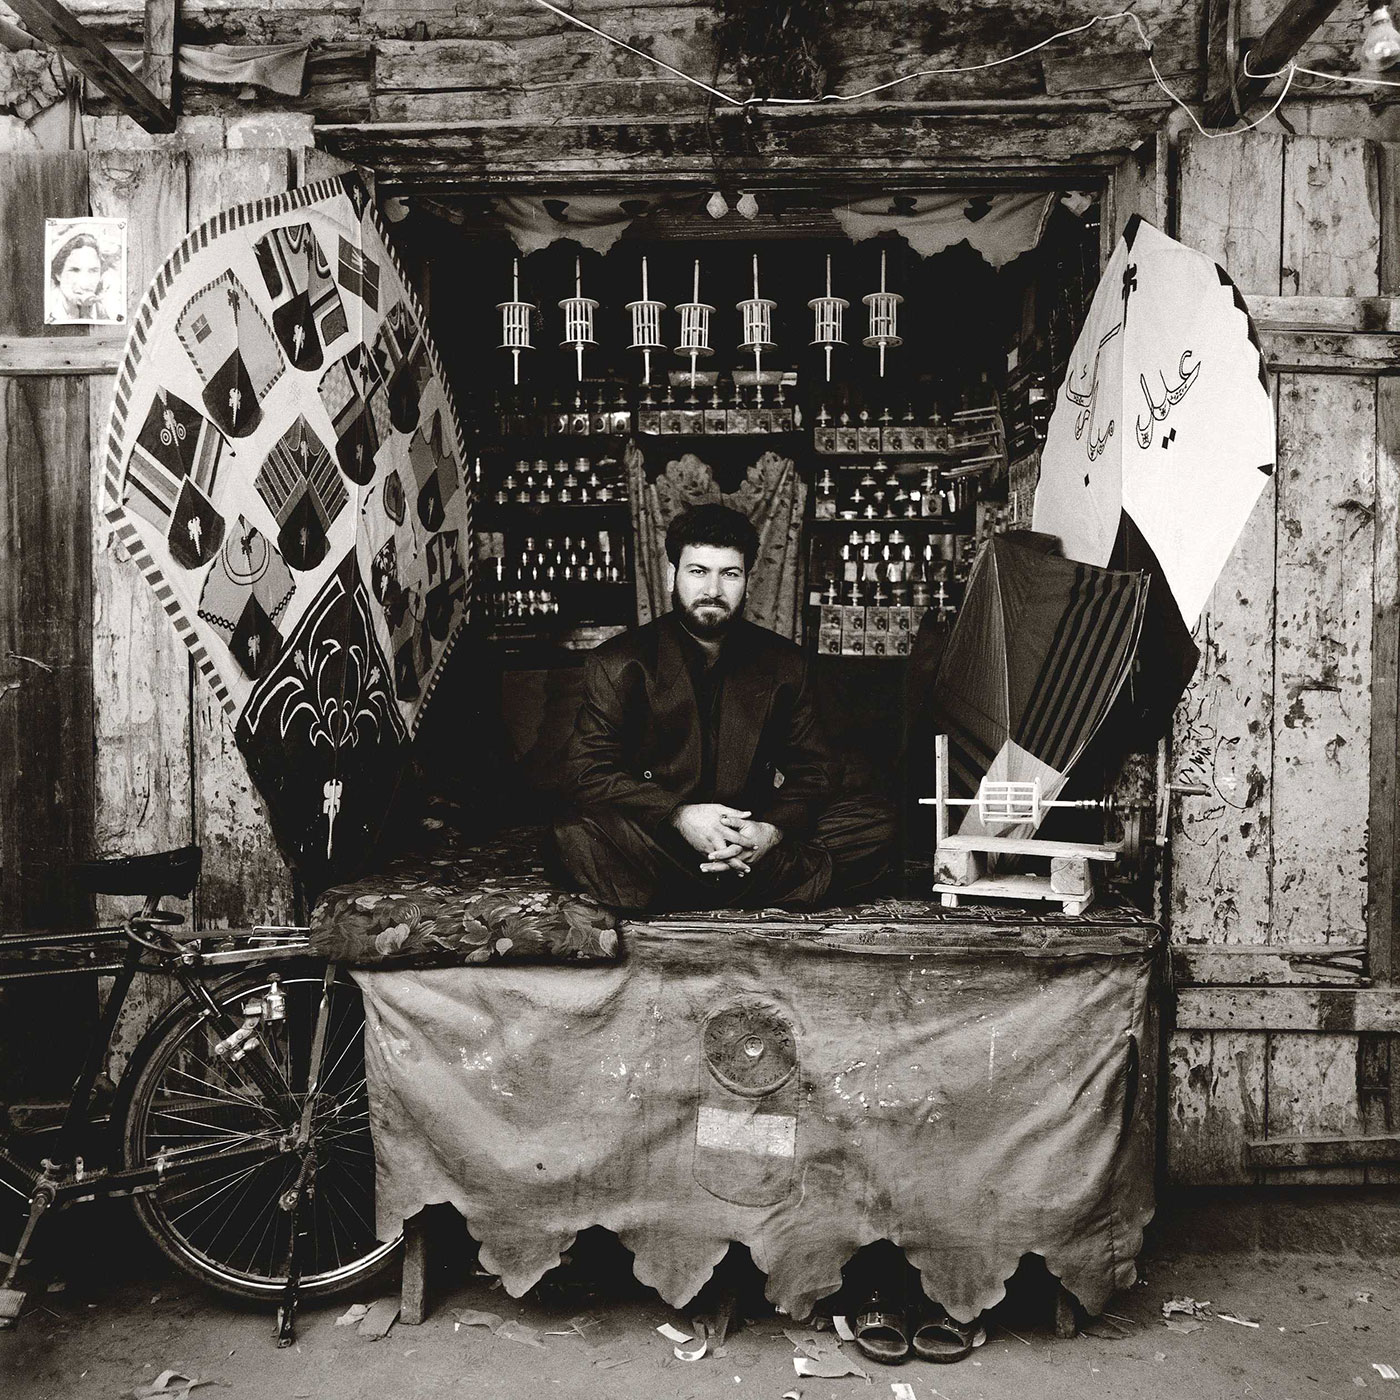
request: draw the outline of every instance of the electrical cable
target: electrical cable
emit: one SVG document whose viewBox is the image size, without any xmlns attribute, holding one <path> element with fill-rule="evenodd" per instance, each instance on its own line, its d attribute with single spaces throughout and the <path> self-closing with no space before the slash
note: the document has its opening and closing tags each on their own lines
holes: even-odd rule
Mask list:
<svg viewBox="0 0 1400 1400">
<path fill-rule="evenodd" d="M 1014 53 L 976 64 L 921 69 L 853 93 L 828 93 L 813 98 L 765 97 L 738 98 L 672 65 L 566 11 L 549 0 L 533 0 L 537 4 L 578 27 L 654 65 L 707 93 L 710 97 L 740 109 L 769 106 L 808 107 L 858 101 L 923 78 L 978 73 L 1016 62 L 1052 45 L 1103 24 L 1126 20 L 1136 27 L 1155 83 L 1177 107 L 1184 111 L 1198 132 L 1207 139 L 1245 134 L 1275 115 L 1285 100 L 1298 73 L 1334 81 L 1386 87 L 1400 87 L 1400 82 L 1324 73 L 1292 63 L 1272 74 L 1255 74 L 1249 70 L 1247 53 L 1242 68 L 1248 78 L 1271 80 L 1282 76 L 1285 82 L 1272 107 L 1259 118 L 1242 127 L 1213 131 L 1205 129 L 1188 104 L 1164 80 L 1155 62 L 1153 43 L 1139 17 L 1130 10 L 1095 16 L 1078 25 L 1065 29 Z"/>
</svg>

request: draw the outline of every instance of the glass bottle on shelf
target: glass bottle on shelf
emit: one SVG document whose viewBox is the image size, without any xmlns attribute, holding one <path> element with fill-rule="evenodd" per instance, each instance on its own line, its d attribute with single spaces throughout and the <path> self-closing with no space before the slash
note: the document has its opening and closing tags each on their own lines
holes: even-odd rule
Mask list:
<svg viewBox="0 0 1400 1400">
<path fill-rule="evenodd" d="M 680 416 L 676 402 L 673 388 L 668 386 L 665 391 L 660 408 L 661 432 L 666 435 L 679 435 L 681 428 Z"/>
<path fill-rule="evenodd" d="M 614 385 L 610 402 L 608 430 L 612 436 L 626 436 L 631 432 L 632 418 L 627 402 L 624 386 L 619 382 Z"/>
<path fill-rule="evenodd" d="M 748 424 L 748 409 L 741 386 L 734 383 L 726 410 L 726 433 L 733 435 L 747 433 L 749 429 Z"/>
<path fill-rule="evenodd" d="M 681 433 L 691 435 L 701 434 L 704 429 L 704 417 L 700 400 L 695 389 L 691 387 L 678 411 L 678 425 Z"/>
<path fill-rule="evenodd" d="M 588 432 L 593 435 L 602 436 L 608 434 L 611 424 L 611 416 L 606 397 L 606 387 L 600 386 L 590 396 Z"/>
<path fill-rule="evenodd" d="M 723 435 L 726 431 L 727 419 L 720 388 L 717 383 L 713 388 L 707 391 L 704 397 L 703 420 L 703 431 L 708 435 Z"/>
<path fill-rule="evenodd" d="M 786 385 L 779 385 L 777 392 L 777 402 L 774 418 L 774 432 L 789 433 L 795 430 L 796 422 L 796 410 L 793 396 Z"/>
</svg>

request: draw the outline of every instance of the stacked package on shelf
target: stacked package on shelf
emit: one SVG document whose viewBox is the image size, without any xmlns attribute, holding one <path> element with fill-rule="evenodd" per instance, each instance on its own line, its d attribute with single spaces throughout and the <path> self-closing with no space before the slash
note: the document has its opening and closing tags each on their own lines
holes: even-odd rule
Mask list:
<svg viewBox="0 0 1400 1400">
<path fill-rule="evenodd" d="M 908 606 L 866 605 L 856 604 L 821 604 L 818 638 L 818 654 L 825 655 L 884 657 L 909 655 L 917 617 L 927 609 Z"/>
</svg>

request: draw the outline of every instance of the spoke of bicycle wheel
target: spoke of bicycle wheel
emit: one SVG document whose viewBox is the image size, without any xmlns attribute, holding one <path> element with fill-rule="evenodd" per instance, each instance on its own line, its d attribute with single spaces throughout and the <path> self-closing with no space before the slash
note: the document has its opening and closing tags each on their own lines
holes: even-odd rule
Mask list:
<svg viewBox="0 0 1400 1400">
<path fill-rule="evenodd" d="M 255 1182 L 250 1179 L 243 1187 L 239 1194 L 228 1202 L 228 1209 L 224 1212 L 222 1222 L 203 1247 L 207 1254 L 224 1262 L 232 1262 L 238 1247 L 260 1220 L 270 1213 L 275 1214 L 280 1209 L 278 1202 L 282 1187 L 268 1194 L 266 1208 L 254 1206 L 253 1220 L 235 1245 L 233 1250 L 224 1249 L 216 1256 L 213 1251 L 231 1227 L 236 1228 L 241 1213 L 239 1209 L 248 1199 L 252 1193 Z"/>
<path fill-rule="evenodd" d="M 240 1064 L 220 1059 L 212 1055 L 212 1034 L 207 1027 L 202 1027 L 210 1043 L 210 1057 L 202 1057 L 191 1047 L 186 1047 L 186 1051 L 201 1069 L 217 1076 L 220 1082 L 202 1081 L 231 1098 L 244 1102 L 271 1117 L 277 1116 L 266 1102 L 266 1097 L 256 1083 L 246 1075 Z"/>
<path fill-rule="evenodd" d="M 237 1092 L 232 1085 L 227 1083 L 221 1084 L 199 1077 L 183 1067 L 172 1064 L 166 1073 L 180 1076 L 214 1092 L 207 1096 L 211 1102 L 226 1102 L 234 1100 L 269 1116 L 274 1116 L 261 1097 L 255 1098 L 249 1095 Z M 181 1091 L 186 1097 L 202 1097 L 194 1095 Z M 205 1063 L 204 1068 L 213 1068 Z"/>
<path fill-rule="evenodd" d="M 361 1075 L 358 1079 L 343 1089 L 338 1090 L 332 1095 L 327 1094 L 325 1101 L 329 1103 L 329 1113 L 337 1113 L 341 1107 L 349 1105 L 357 1097 L 363 1095 L 367 1101 L 368 1096 L 367 1085 L 367 1078 Z"/>
<path fill-rule="evenodd" d="M 249 1141 L 265 1138 L 265 1132 L 250 1132 L 246 1130 L 226 1128 L 220 1126 L 166 1111 L 157 1110 L 152 1116 L 163 1122 L 179 1123 L 202 1130 L 208 1138 L 224 1143 Z M 162 1137 L 168 1135 L 155 1129 L 156 1135 Z"/>
<path fill-rule="evenodd" d="M 325 1190 L 322 1198 L 327 1209 L 335 1218 L 347 1240 L 354 1240 L 373 1236 L 373 1223 L 365 1213 L 357 1207 L 344 1190 L 333 1184 Z M 358 1221 L 358 1228 L 352 1228 L 344 1223 L 344 1218 L 336 1207 L 335 1199 L 337 1195 L 346 1211 L 352 1214 L 352 1222 Z"/>
<path fill-rule="evenodd" d="M 330 1085 L 333 1081 L 336 1073 L 348 1054 L 357 1048 L 358 1042 L 355 1036 L 347 1036 L 343 1045 L 323 1073 L 321 1080 L 323 1085 Z"/>
<path fill-rule="evenodd" d="M 280 1206 L 266 1213 L 266 1222 L 257 1242 L 247 1255 L 247 1272 L 259 1271 L 265 1277 L 273 1275 L 274 1265 L 257 1271 L 258 1262 L 261 1257 L 264 1246 L 270 1237 L 276 1238 L 276 1228 L 279 1218 L 286 1214 L 280 1210 Z M 240 1248 L 257 1223 L 258 1217 L 250 1224 L 249 1229 L 229 1253 L 230 1260 L 236 1258 Z"/>
<path fill-rule="evenodd" d="M 212 1181 L 192 1180 L 183 1192 L 168 1188 L 161 1193 L 160 1198 L 163 1204 L 195 1197 L 194 1202 L 181 1215 L 189 1215 L 203 1208 L 211 1208 L 230 1191 L 257 1172 L 273 1165 L 273 1162 L 256 1162 L 216 1178 Z M 218 1189 L 211 1192 L 207 1188 L 211 1185 L 217 1185 Z"/>
</svg>

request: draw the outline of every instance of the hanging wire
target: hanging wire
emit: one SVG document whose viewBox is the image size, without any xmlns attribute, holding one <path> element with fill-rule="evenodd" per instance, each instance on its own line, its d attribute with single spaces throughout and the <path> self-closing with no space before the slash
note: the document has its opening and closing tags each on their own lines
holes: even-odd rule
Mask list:
<svg viewBox="0 0 1400 1400">
<path fill-rule="evenodd" d="M 1246 55 L 1243 68 L 1247 77 L 1270 80 L 1282 76 L 1286 80 L 1272 107 L 1259 118 L 1242 127 L 1213 131 L 1204 128 L 1189 105 L 1167 84 L 1156 65 L 1152 41 L 1136 12 L 1124 11 L 1095 16 L 1078 25 L 1063 30 L 1014 53 L 976 64 L 921 69 L 853 93 L 828 93 L 816 98 L 752 97 L 743 100 L 681 70 L 574 15 L 548 0 L 533 1 L 574 25 L 654 65 L 707 93 L 713 98 L 740 109 L 765 106 L 801 107 L 858 101 L 924 78 L 975 73 L 1017 62 L 1052 45 L 1101 25 L 1126 20 L 1134 26 L 1142 43 L 1154 81 L 1172 102 L 1185 113 L 1199 133 L 1207 139 L 1241 135 L 1264 123 L 1278 111 L 1289 92 L 1296 74 L 1301 73 L 1334 81 L 1389 87 L 1400 86 L 1400 82 L 1323 73 L 1292 63 L 1269 75 L 1251 73 Z"/>
</svg>

